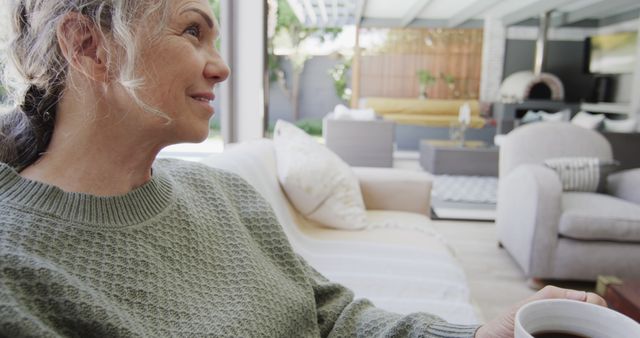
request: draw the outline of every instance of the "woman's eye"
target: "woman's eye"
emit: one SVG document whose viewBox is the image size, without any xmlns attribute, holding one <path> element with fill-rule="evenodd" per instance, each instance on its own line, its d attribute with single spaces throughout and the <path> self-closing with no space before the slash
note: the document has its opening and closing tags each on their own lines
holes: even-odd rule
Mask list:
<svg viewBox="0 0 640 338">
<path fill-rule="evenodd" d="M 186 28 L 184 33 L 191 35 L 197 38 L 201 37 L 200 36 L 200 27 L 197 25 L 193 25 Z"/>
</svg>

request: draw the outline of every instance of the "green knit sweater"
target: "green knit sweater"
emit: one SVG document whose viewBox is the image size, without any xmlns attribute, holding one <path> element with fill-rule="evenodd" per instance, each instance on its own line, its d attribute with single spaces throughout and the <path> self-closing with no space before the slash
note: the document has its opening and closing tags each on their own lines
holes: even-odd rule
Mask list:
<svg viewBox="0 0 640 338">
<path fill-rule="evenodd" d="M 376 308 L 366 300 L 354 300 L 352 292 L 323 278 L 293 252 L 268 203 L 248 184 L 236 175 L 191 163 L 173 160 L 159 160 L 154 164 L 152 180 L 124 196 L 100 197 L 65 192 L 55 187 L 22 178 L 9 166 L 0 164 L 0 336 L 92 336 L 107 337 L 148 336 L 293 337 L 377 337 L 468 337 L 473 336 L 476 326 L 451 325 L 430 314 L 397 315 Z"/>
</svg>

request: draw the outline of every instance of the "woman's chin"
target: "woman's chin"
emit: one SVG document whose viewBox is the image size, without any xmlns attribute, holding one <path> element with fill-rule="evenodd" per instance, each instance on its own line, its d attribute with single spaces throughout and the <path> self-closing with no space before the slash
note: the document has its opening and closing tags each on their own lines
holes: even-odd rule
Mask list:
<svg viewBox="0 0 640 338">
<path fill-rule="evenodd" d="M 207 128 L 206 130 L 200 131 L 191 135 L 191 139 L 189 141 L 185 141 L 185 142 L 194 143 L 200 143 L 204 141 L 208 138 L 209 134 L 209 129 Z"/>
<path fill-rule="evenodd" d="M 203 128 L 196 130 L 192 130 L 186 131 L 177 135 L 176 135 L 174 143 L 200 143 L 204 141 L 208 138 L 209 134 L 209 129 L 207 125 L 207 128 Z"/>
</svg>

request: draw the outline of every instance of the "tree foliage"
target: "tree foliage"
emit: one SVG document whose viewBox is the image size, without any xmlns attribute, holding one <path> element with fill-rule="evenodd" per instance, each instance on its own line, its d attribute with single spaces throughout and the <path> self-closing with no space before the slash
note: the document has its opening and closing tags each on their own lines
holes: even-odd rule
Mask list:
<svg viewBox="0 0 640 338">
<path fill-rule="evenodd" d="M 294 46 L 298 45 L 307 38 L 311 36 L 317 36 L 322 40 L 326 39 L 327 37 L 334 38 L 342 31 L 342 28 L 337 28 L 327 27 L 323 28 L 315 27 L 309 27 L 300 22 L 300 21 L 291 8 L 287 0 L 277 0 L 278 6 L 276 28 L 276 34 L 284 32 L 289 35 Z"/>
<path fill-rule="evenodd" d="M 220 0 L 209 0 L 209 3 L 212 9 L 217 20 L 220 21 Z"/>
<path fill-rule="evenodd" d="M 309 27 L 300 21 L 293 10 L 289 5 L 288 0 L 275 0 L 277 11 L 275 16 L 267 15 L 270 19 L 275 19 L 275 34 L 267 41 L 268 55 L 268 67 L 270 80 L 277 83 L 291 102 L 294 112 L 294 120 L 297 120 L 299 114 L 298 109 L 298 96 L 300 88 L 300 76 L 304 70 L 305 62 L 313 56 L 299 47 L 305 40 L 311 37 L 317 38 L 323 42 L 327 39 L 334 39 L 342 30 L 342 28 L 331 28 Z M 274 37 L 285 34 L 293 47 L 291 54 L 281 56 L 275 55 Z M 346 72 L 349 70 L 347 65 L 346 69 L 342 69 L 336 81 L 336 90 L 342 97 L 346 89 Z M 223 20 L 226 18 L 220 18 L 220 0 L 208 0 L 218 20 Z M 292 70 L 291 74 L 285 74 L 281 62 L 284 58 L 291 63 Z"/>
<path fill-rule="evenodd" d="M 334 82 L 334 88 L 337 96 L 341 99 L 345 101 L 350 101 L 352 92 L 350 88 L 348 88 L 348 73 L 351 67 L 351 60 L 348 60 L 343 63 L 337 65 L 329 70 L 329 75 L 330 74 Z"/>
</svg>

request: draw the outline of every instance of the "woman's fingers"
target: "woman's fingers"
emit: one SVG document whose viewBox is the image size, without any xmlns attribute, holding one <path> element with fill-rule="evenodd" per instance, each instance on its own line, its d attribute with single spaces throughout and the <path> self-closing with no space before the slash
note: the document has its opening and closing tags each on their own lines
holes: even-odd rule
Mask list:
<svg viewBox="0 0 640 338">
<path fill-rule="evenodd" d="M 607 304 L 605 300 L 600 296 L 594 293 L 588 292 L 586 302 L 602 306 L 607 307 Z"/>
<path fill-rule="evenodd" d="M 563 289 L 564 293 L 564 297 L 560 297 L 572 300 L 583 301 L 587 301 L 588 295 L 587 297 L 587 292 L 583 291 L 574 290 L 568 289 Z"/>
<path fill-rule="evenodd" d="M 545 299 L 568 299 L 586 302 L 602 306 L 607 306 L 606 301 L 601 297 L 595 293 L 575 290 L 569 289 L 560 288 L 553 286 L 546 286 L 541 290 L 531 297 L 522 303 L 527 303 L 534 300 Z"/>
<path fill-rule="evenodd" d="M 569 299 L 581 301 L 585 301 L 587 298 L 586 292 L 568 289 L 561 288 L 550 285 L 546 286 L 531 297 L 530 297 L 529 301 L 533 300 L 546 299 Z"/>
</svg>

